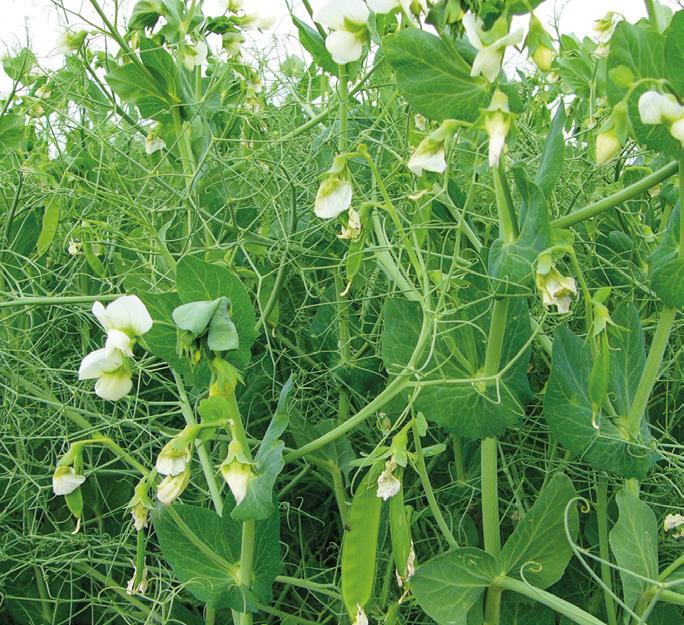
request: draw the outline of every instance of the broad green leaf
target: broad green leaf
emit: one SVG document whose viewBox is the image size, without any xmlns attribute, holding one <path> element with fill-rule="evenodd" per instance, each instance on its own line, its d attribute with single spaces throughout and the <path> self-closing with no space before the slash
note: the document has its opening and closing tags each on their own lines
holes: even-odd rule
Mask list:
<svg viewBox="0 0 684 625">
<path fill-rule="evenodd" d="M 240 559 L 242 524 L 232 519 L 228 504 L 224 509 L 222 517 L 209 509 L 176 503 L 171 506 L 162 506 L 153 519 L 163 556 L 170 564 L 176 576 L 197 599 L 204 602 L 210 607 L 255 611 L 257 601 L 265 603 L 270 601 L 272 583 L 281 568 L 279 538 L 279 521 L 277 513 L 265 520 L 256 523 L 255 551 L 251 589 L 247 591 L 240 587 L 237 577 Z"/>
<path fill-rule="evenodd" d="M 230 414 L 230 405 L 227 399 L 222 396 L 211 396 L 203 399 L 198 406 L 198 411 L 201 417 L 202 424 L 227 422 Z M 216 428 L 208 428 L 201 431 L 198 438 L 201 440 L 211 440 L 216 432 Z"/>
<path fill-rule="evenodd" d="M 340 69 L 333 59 L 325 46 L 325 41 L 318 31 L 307 24 L 297 17 L 293 15 L 291 17 L 294 24 L 298 31 L 300 44 L 311 54 L 314 61 L 324 70 L 336 76 Z"/>
<path fill-rule="evenodd" d="M 470 77 L 471 68 L 456 51 L 445 44 L 439 37 L 418 29 L 408 29 L 399 33 L 386 36 L 382 43 L 382 50 L 396 73 L 398 88 L 401 94 L 416 111 L 433 120 L 440 121 L 449 118 L 473 122 L 479 117 L 481 109 L 488 105 L 490 97 L 490 85 L 483 77 Z"/>
<path fill-rule="evenodd" d="M 234 519 L 243 521 L 249 519 L 265 519 L 274 513 L 274 494 L 273 490 L 276 480 L 284 465 L 283 456 L 284 443 L 280 438 L 287 427 L 289 420 L 289 396 L 295 381 L 290 377 L 281 390 L 276 410 L 262 440 L 254 460 L 256 476 L 251 480 L 245 497 L 234 509 L 231 514 Z"/>
<path fill-rule="evenodd" d="M 440 625 L 465 625 L 467 614 L 493 580 L 502 572 L 494 557 L 477 548 L 460 548 L 438 556 L 419 567 L 411 580 L 411 590 L 421 608 Z"/>
<path fill-rule="evenodd" d="M 530 348 L 522 349 L 530 336 L 529 312 L 525 303 L 521 298 L 514 298 L 509 305 L 507 328 L 501 356 L 502 370 L 522 350 L 519 358 L 509 368 L 498 383 L 471 382 L 467 381 L 482 375 L 486 347 L 482 338 L 488 332 L 491 300 L 484 284 L 472 276 L 471 285 L 459 292 L 460 299 L 468 304 L 455 312 L 441 316 L 437 323 L 430 361 L 422 368 L 421 380 L 424 384 L 415 400 L 414 407 L 425 414 L 427 419 L 438 424 L 448 432 L 469 438 L 482 438 L 496 435 L 518 424 L 524 413 L 523 406 L 530 392 L 526 374 L 530 356 Z M 391 297 L 385 304 L 382 352 L 385 366 L 390 373 L 396 373 L 408 362 L 417 341 L 422 321 L 422 312 L 418 303 Z"/>
<path fill-rule="evenodd" d="M 43 216 L 41 230 L 36 246 L 36 255 L 40 258 L 48 251 L 55 237 L 59 225 L 62 200 L 58 194 L 53 194 L 48 201 Z"/>
<path fill-rule="evenodd" d="M 23 117 L 15 113 L 7 113 L 0 118 L 0 157 L 4 156 L 7 152 L 19 149 L 23 146 L 24 140 L 24 128 Z"/>
<path fill-rule="evenodd" d="M 565 108 L 561 102 L 551 124 L 541 157 L 541 165 L 534 179 L 536 183 L 542 191 L 544 195 L 548 198 L 560 177 L 564 160 L 565 146 L 565 141 L 564 131 L 566 120 Z"/>
<path fill-rule="evenodd" d="M 514 166 L 513 171 L 522 202 L 519 214 L 519 219 L 521 224 L 519 236 L 513 241 L 507 242 L 497 239 L 489 249 L 488 272 L 492 282 L 492 290 L 497 293 L 520 293 L 529 292 L 533 287 L 532 281 L 535 262 L 540 252 L 548 248 L 550 244 L 550 226 L 546 199 L 541 189 L 536 183 L 529 180 L 524 165 Z"/>
<path fill-rule="evenodd" d="M 20 82 L 25 85 L 31 84 L 35 79 L 31 73 L 36 64 L 36 58 L 33 52 L 27 48 L 23 48 L 14 56 L 7 56 L 2 59 L 3 68 L 6 74 L 13 80 Z"/>
<path fill-rule="evenodd" d="M 567 515 L 570 540 L 575 540 L 578 530 L 578 517 L 576 504 L 567 505 L 577 496 L 574 485 L 566 475 L 558 473 L 551 478 L 523 519 L 519 523 L 503 547 L 500 559 L 503 569 L 508 574 L 519 577 L 542 589 L 546 588 L 560 580 L 572 556 L 572 549 L 565 531 L 565 520 Z"/>
<path fill-rule="evenodd" d="M 636 139 L 642 144 L 652 149 L 661 150 L 673 156 L 677 156 L 680 149 L 679 142 L 674 139 L 664 125 L 647 125 L 642 123 L 638 109 L 638 98 L 647 90 L 656 88 L 658 84 L 665 76 L 666 63 L 664 53 L 665 37 L 643 24 L 631 24 L 623 20 L 617 26 L 610 42 L 610 49 L 606 64 L 607 74 L 607 92 L 609 101 L 612 106 L 621 101 L 631 87 L 624 85 L 622 81 L 614 81 L 615 74 L 611 71 L 621 67 L 620 73 L 631 72 L 634 82 L 643 81 L 631 91 L 628 104 L 629 117 Z"/>
<path fill-rule="evenodd" d="M 664 55 L 666 60 L 665 67 L 665 74 L 672 87 L 678 95 L 680 100 L 684 100 L 684 10 L 680 10 L 674 15 L 670 25 L 664 33 L 665 41 Z"/>
<path fill-rule="evenodd" d="M 610 344 L 611 348 L 609 394 L 613 406 L 618 413 L 617 418 L 612 418 L 602 411 L 597 417 L 595 428 L 592 422 L 592 408 L 588 388 L 593 359 L 590 348 L 585 341 L 564 327 L 557 328 L 553 346 L 553 364 L 544 399 L 544 413 L 553 435 L 564 447 L 596 469 L 609 472 L 623 477 L 643 479 L 658 458 L 653 449 L 648 423 L 644 418 L 639 441 L 632 440 L 623 422 L 644 364 L 643 339 L 637 313 L 631 305 L 616 310 L 613 317 L 616 323 L 624 328 L 621 332 L 611 331 Z"/>
<path fill-rule="evenodd" d="M 158 21 L 161 15 L 162 5 L 156 0 L 138 0 L 132 11 L 128 21 L 128 26 L 129 30 L 143 30 L 147 28 L 153 28 Z"/>
<path fill-rule="evenodd" d="M 666 231 L 660 244 L 656 250 L 648 259 L 650 285 L 654 292 L 666 305 L 678 308 L 684 307 L 684 258 L 680 258 L 678 254 L 681 209 L 678 205 L 672 212 Z"/>
<path fill-rule="evenodd" d="M 239 338 L 239 348 L 227 353 L 226 359 L 240 369 L 244 368 L 250 359 L 250 349 L 256 337 L 255 327 L 256 323 L 255 313 L 249 294 L 239 280 L 231 271 L 224 267 L 203 261 L 196 257 L 185 256 L 177 264 L 177 290 L 183 303 L 187 303 L 199 301 L 212 301 L 225 296 L 231 303 L 231 320 L 235 325 Z"/>
<path fill-rule="evenodd" d="M 341 585 L 343 601 L 349 615 L 353 617 L 357 611 L 357 606 L 364 608 L 372 596 L 377 567 L 377 560 L 376 556 L 381 515 L 382 501 L 376 494 L 378 477 L 381 465 L 375 463 L 367 472 L 358 487 L 351 504 L 347 525 L 344 531 L 341 554 Z"/>
<path fill-rule="evenodd" d="M 620 574 L 623 590 L 623 598 L 628 607 L 633 608 L 642 592 L 649 584 L 634 575 L 638 575 L 656 581 L 658 574 L 658 530 L 656 518 L 649 506 L 635 495 L 624 489 L 617 493 L 616 500 L 619 511 L 618 519 L 609 535 L 609 542 L 618 566 L 621 567 Z"/>
</svg>

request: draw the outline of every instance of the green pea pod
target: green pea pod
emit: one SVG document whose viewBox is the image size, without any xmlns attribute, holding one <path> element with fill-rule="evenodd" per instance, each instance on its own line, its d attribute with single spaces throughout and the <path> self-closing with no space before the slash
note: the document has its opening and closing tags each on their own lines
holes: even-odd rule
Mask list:
<svg viewBox="0 0 684 625">
<path fill-rule="evenodd" d="M 592 406 L 592 422 L 597 428 L 596 417 L 600 410 L 608 390 L 608 386 L 610 366 L 610 350 L 607 337 L 607 332 L 601 332 L 599 350 L 593 363 L 589 381 L 589 396 Z"/>
<path fill-rule="evenodd" d="M 80 520 L 82 515 L 84 504 L 80 486 L 70 493 L 65 496 L 65 501 L 69 510 L 76 519 Z"/>
<path fill-rule="evenodd" d="M 36 244 L 36 253 L 38 258 L 42 257 L 48 250 L 52 243 L 58 230 L 61 208 L 61 197 L 55 194 L 51 198 L 48 202 L 43 215 L 41 231 Z"/>
<path fill-rule="evenodd" d="M 370 469 L 361 482 L 353 498 L 347 525 L 345 529 L 342 544 L 341 567 L 341 584 L 343 601 L 351 620 L 355 618 L 358 605 L 363 609 L 371 598 L 376 574 L 376 556 L 382 504 L 382 500 L 376 495 L 377 479 L 382 468 L 380 464 L 376 464 Z"/>
<path fill-rule="evenodd" d="M 406 578 L 406 571 L 412 543 L 409 521 L 410 515 L 410 507 L 405 507 L 404 502 L 403 483 L 398 493 L 390 499 L 390 510 L 389 514 L 391 543 L 396 567 L 398 573 L 402 578 Z M 401 476 L 398 476 L 401 481 Z"/>
<path fill-rule="evenodd" d="M 346 259 L 346 267 L 347 281 L 351 282 L 361 268 L 365 247 L 364 237 L 362 236 L 350 244 Z"/>
<path fill-rule="evenodd" d="M 83 242 L 83 250 L 85 258 L 90 268 L 97 277 L 104 278 L 106 275 L 106 271 L 102 262 L 94 252 L 92 244 L 88 242 Z"/>
</svg>

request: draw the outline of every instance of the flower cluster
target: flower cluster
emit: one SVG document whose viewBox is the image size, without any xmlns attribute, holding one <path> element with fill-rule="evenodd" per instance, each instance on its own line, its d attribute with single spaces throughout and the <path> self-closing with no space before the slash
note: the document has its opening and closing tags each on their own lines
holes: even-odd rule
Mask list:
<svg viewBox="0 0 684 625">
<path fill-rule="evenodd" d="M 650 125 L 657 125 L 661 124 L 666 126 L 673 137 L 679 141 L 684 149 L 684 108 L 672 94 L 662 94 L 654 90 L 650 90 L 643 93 L 640 97 L 638 103 L 639 112 L 642 123 Z"/>
<path fill-rule="evenodd" d="M 128 361 L 133 355 L 133 348 L 138 338 L 150 330 L 153 324 L 152 320 L 143 302 L 136 296 L 122 296 L 106 307 L 98 301 L 94 303 L 92 311 L 108 335 L 104 347 L 88 354 L 82 361 L 78 373 L 80 380 L 96 379 L 95 392 L 100 398 L 115 401 L 126 395 L 132 388 L 131 372 Z"/>
</svg>

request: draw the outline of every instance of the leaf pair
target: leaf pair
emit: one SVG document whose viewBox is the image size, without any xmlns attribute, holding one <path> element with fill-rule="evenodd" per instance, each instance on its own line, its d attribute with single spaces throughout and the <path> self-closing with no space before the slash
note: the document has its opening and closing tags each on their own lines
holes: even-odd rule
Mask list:
<svg viewBox="0 0 684 625">
<path fill-rule="evenodd" d="M 197 301 L 181 305 L 174 310 L 172 316 L 176 326 L 180 329 L 191 333 L 194 339 L 198 339 L 206 335 L 207 347 L 213 351 L 225 351 L 239 349 L 239 339 L 237 330 L 229 314 L 230 302 L 227 297 L 222 297 L 211 301 Z"/>
</svg>

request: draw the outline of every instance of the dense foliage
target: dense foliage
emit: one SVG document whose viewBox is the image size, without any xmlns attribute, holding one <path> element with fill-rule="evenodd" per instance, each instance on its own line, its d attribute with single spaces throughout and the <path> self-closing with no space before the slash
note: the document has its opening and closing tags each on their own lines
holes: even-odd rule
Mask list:
<svg viewBox="0 0 684 625">
<path fill-rule="evenodd" d="M 280 40 L 273 50 L 260 50 L 252 36 L 270 25 L 246 3 L 230 0 L 223 15 L 207 15 L 200 0 L 138 0 L 127 10 L 89 0 L 98 17 L 86 30 L 64 27 L 62 68 L 43 70 L 30 49 L 16 50 L 2 60 L 14 88 L 0 104 L 0 463 L 0 621 L 10 624 L 199 623 L 319 623 L 669 625 L 684 622 L 682 317 L 684 274 L 684 16 L 649 0 L 638 24 L 611 13 L 597 24 L 594 39 L 548 32 L 533 13 L 541 0 L 352 0 L 324 3 L 305 20 L 292 16 L 300 48 Z M 516 71 L 502 71 L 504 52 L 518 47 Z"/>
</svg>

